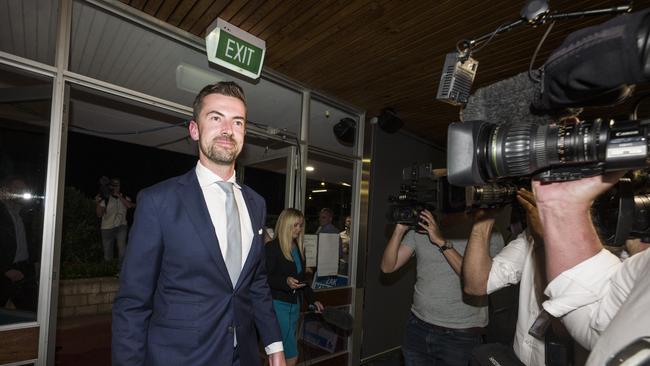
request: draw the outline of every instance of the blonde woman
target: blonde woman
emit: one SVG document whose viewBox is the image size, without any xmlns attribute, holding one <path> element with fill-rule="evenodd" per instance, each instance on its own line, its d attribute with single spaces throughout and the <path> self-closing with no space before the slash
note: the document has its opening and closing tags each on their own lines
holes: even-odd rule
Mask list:
<svg viewBox="0 0 650 366">
<path fill-rule="evenodd" d="M 281 329 L 284 351 L 288 366 L 292 366 L 297 363 L 298 355 L 296 333 L 296 326 L 300 311 L 301 299 L 314 306 L 317 311 L 321 311 L 324 307 L 319 301 L 315 301 L 313 292 L 305 280 L 305 267 L 303 241 L 304 233 L 304 215 L 298 210 L 289 208 L 282 211 L 278 219 L 275 230 L 275 238 L 265 246 L 268 280 L 271 290 L 275 312 Z"/>
</svg>

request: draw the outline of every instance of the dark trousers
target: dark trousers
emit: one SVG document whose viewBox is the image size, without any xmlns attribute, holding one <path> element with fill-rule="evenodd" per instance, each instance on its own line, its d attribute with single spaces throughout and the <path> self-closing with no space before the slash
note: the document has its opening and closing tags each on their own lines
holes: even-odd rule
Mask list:
<svg viewBox="0 0 650 366">
<path fill-rule="evenodd" d="M 421 320 L 414 315 L 410 313 L 402 348 L 406 366 L 447 366 L 468 366 L 471 351 L 482 343 L 482 336 L 477 332 L 449 329 L 429 324 Z"/>
<path fill-rule="evenodd" d="M 0 307 L 5 307 L 8 301 L 11 300 L 15 307 L 19 310 L 31 311 L 35 312 L 37 308 L 38 296 L 38 290 L 35 271 L 32 263 L 24 262 L 16 263 L 11 267 L 23 273 L 24 278 L 17 282 L 11 282 L 4 274 L 0 274 Z"/>
</svg>

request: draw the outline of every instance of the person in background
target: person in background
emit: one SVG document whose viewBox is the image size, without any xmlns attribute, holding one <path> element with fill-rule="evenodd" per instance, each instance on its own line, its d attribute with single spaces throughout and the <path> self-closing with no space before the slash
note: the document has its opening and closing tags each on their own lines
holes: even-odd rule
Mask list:
<svg viewBox="0 0 650 366">
<path fill-rule="evenodd" d="M 575 340 L 591 351 L 586 365 L 635 365 L 647 363 L 648 338 L 650 334 L 650 314 L 647 310 L 650 306 L 650 251 L 642 251 L 621 262 L 618 257 L 604 249 L 592 221 L 590 208 L 595 199 L 616 184 L 624 172 L 619 171 L 572 181 L 543 184 L 533 180 L 533 188 L 544 233 L 547 274 L 550 281 L 544 293 L 550 298 L 543 305 L 545 310 L 552 315 L 561 319 Z"/>
<path fill-rule="evenodd" d="M 119 178 L 112 178 L 109 183 L 107 192 L 102 192 L 95 197 L 97 217 L 101 218 L 101 233 L 104 256 L 104 261 L 111 261 L 114 257 L 114 243 L 117 243 L 119 264 L 121 266 L 124 256 L 126 248 L 128 230 L 127 221 L 127 211 L 136 206 L 129 197 L 125 196 L 121 191 L 121 183 Z"/>
<path fill-rule="evenodd" d="M 268 280 L 273 300 L 273 304 L 280 326 L 287 365 L 292 366 L 297 363 L 298 355 L 296 333 L 296 327 L 300 312 L 301 300 L 314 307 L 316 311 L 321 312 L 324 306 L 319 302 L 315 300 L 313 291 L 305 280 L 305 260 L 303 243 L 304 231 L 304 217 L 301 211 L 291 208 L 287 208 L 281 212 L 276 225 L 275 238 L 265 246 L 266 255 L 266 265 L 268 273 Z"/>
<path fill-rule="evenodd" d="M 464 302 L 460 278 L 463 259 L 467 239 L 453 240 L 446 239 L 430 211 L 424 209 L 419 217 L 418 226 L 413 228 L 403 224 L 397 224 L 383 254 L 381 269 L 383 273 L 392 273 L 401 268 L 414 256 L 417 261 L 417 278 L 414 289 L 413 302 L 407 324 L 402 349 L 406 366 L 443 365 L 464 366 L 468 364 L 471 351 L 481 344 L 488 320 L 487 306 L 475 306 Z M 493 235 L 489 252 L 494 254 L 503 247 L 503 238 L 499 235 Z M 464 239 L 469 231 L 467 218 L 463 216 L 455 216 L 458 225 L 453 225 L 462 228 Z M 451 232 L 452 225 L 445 229 Z M 448 215 L 447 221 L 452 221 Z"/>
<path fill-rule="evenodd" d="M 547 283 L 545 269 L 544 245 L 541 225 L 534 196 L 531 191 L 521 188 L 517 193 L 517 199 L 526 213 L 526 230 L 511 241 L 492 259 L 489 254 L 489 236 L 495 221 L 495 211 L 482 213 L 476 219 L 465 253 L 463 265 L 464 290 L 467 294 L 478 296 L 489 294 L 507 286 L 519 284 L 519 302 L 515 336 L 512 347 L 519 360 L 528 366 L 555 365 L 554 361 L 560 358 L 560 353 L 567 357 L 571 357 L 572 341 L 566 336 L 566 331 L 558 321 L 554 321 L 547 331 L 546 337 L 550 347 L 562 348 L 563 352 L 558 352 L 553 360 L 546 360 L 546 345 L 544 339 L 539 339 L 529 334 L 529 330 L 543 309 L 541 305 L 545 298 L 543 292 Z"/>
<path fill-rule="evenodd" d="M 333 233 L 338 234 L 340 230 L 332 224 L 334 212 L 329 208 L 322 208 L 319 213 L 319 226 L 315 234 L 326 233 Z"/>
<path fill-rule="evenodd" d="M 29 231 L 23 216 L 24 199 L 22 195 L 28 192 L 27 186 L 24 180 L 18 177 L 7 177 L 0 191 L 0 307 L 5 307 L 10 299 L 16 309 L 35 312 L 37 309 L 38 293 L 35 268 L 29 250 L 27 232 Z"/>
<path fill-rule="evenodd" d="M 338 274 L 347 276 L 349 268 L 348 268 L 350 249 L 350 238 L 351 216 L 347 215 L 345 219 L 344 226 L 344 230 L 339 233 L 340 242 L 339 251 L 339 265 Z"/>
</svg>

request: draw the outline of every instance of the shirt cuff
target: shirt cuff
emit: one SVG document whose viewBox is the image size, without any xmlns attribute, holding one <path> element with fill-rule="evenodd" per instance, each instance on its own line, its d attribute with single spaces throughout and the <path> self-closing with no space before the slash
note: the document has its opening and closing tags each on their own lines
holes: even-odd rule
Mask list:
<svg viewBox="0 0 650 366">
<path fill-rule="evenodd" d="M 267 355 L 271 355 L 271 354 L 284 351 L 282 342 L 280 340 L 279 342 L 275 342 L 265 347 L 265 351 Z"/>
<path fill-rule="evenodd" d="M 568 270 L 564 271 L 550 283 L 545 290 L 545 295 L 550 298 L 542 304 L 546 311 L 555 317 L 561 317 L 572 311 L 600 300 L 609 280 L 621 263 L 620 259 L 603 248 L 599 253 Z"/>
</svg>

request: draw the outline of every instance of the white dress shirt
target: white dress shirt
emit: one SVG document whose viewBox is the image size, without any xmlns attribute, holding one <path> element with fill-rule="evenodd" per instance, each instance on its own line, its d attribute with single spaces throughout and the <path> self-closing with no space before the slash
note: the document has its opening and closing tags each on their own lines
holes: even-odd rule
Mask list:
<svg viewBox="0 0 650 366">
<path fill-rule="evenodd" d="M 533 253 L 533 243 L 528 241 L 524 231 L 515 239 L 505 246 L 501 252 L 494 257 L 488 279 L 487 288 L 488 294 L 510 285 L 520 283 L 519 298 L 519 307 L 513 348 L 519 359 L 526 365 L 545 365 L 545 342 L 527 334 L 530 328 L 541 311 L 536 296 L 534 281 L 535 271 L 535 263 Z"/>
<path fill-rule="evenodd" d="M 593 349 L 586 365 L 605 365 L 612 356 L 639 337 L 650 335 L 650 250 L 646 250 L 620 262 L 619 258 L 603 248 L 600 253 L 563 272 L 548 285 L 545 292 L 549 299 L 542 305 L 551 315 L 558 317 L 564 316 L 562 320 L 573 337 L 587 349 Z"/>
<path fill-rule="evenodd" d="M 222 256 L 226 260 L 228 244 L 227 241 L 227 221 L 220 218 L 226 217 L 226 194 L 216 182 L 224 180 L 204 166 L 198 161 L 196 168 L 197 178 L 202 191 L 219 244 Z M 233 183 L 233 187 L 234 197 L 238 208 L 242 239 L 241 247 L 242 251 L 241 262 L 242 269 L 251 248 L 252 240 L 254 236 L 251 221 L 245 201 L 241 191 L 241 187 L 236 182 L 235 173 L 227 181 Z M 264 348 L 268 355 L 283 351 L 282 341 L 272 343 Z"/>
</svg>

